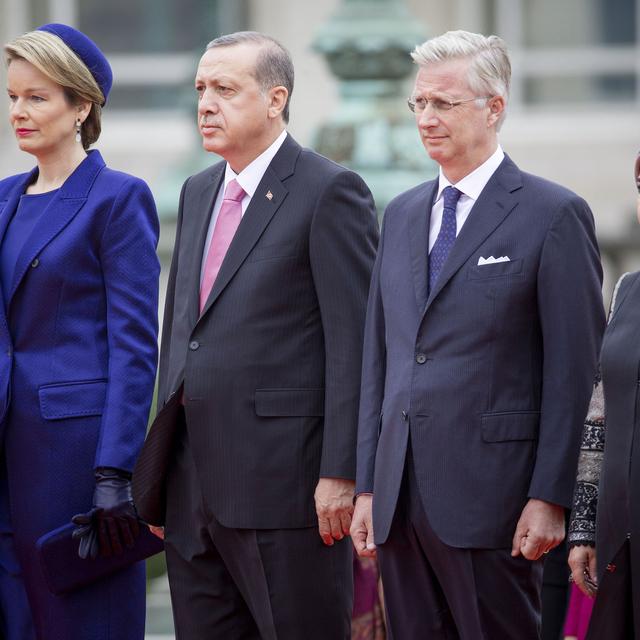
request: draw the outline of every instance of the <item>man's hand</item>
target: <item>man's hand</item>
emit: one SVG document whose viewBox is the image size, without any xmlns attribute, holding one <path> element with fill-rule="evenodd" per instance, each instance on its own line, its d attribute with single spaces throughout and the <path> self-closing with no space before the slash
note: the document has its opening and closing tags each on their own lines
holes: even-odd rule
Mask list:
<svg viewBox="0 0 640 640">
<path fill-rule="evenodd" d="M 150 531 L 157 537 L 162 540 L 164 540 L 164 527 L 158 527 L 150 525 L 147 525 Z"/>
<path fill-rule="evenodd" d="M 372 502 L 373 496 L 370 494 L 363 494 L 358 496 L 356 503 L 351 526 L 351 536 L 354 547 L 359 556 L 364 557 L 376 557 L 376 549 L 373 538 L 372 513 Z"/>
<path fill-rule="evenodd" d="M 521 554 L 528 560 L 537 560 L 545 553 L 557 546 L 565 537 L 564 508 L 558 505 L 537 499 L 529 499 L 522 512 L 517 525 L 513 540 L 511 556 L 515 557 Z"/>
<path fill-rule="evenodd" d="M 325 545 L 332 546 L 335 540 L 339 540 L 348 535 L 353 511 L 353 501 L 355 482 L 351 480 L 336 478 L 320 478 L 314 494 L 315 504 L 318 521 L 319 533 Z"/>
<path fill-rule="evenodd" d="M 593 546 L 574 546 L 570 551 L 568 561 L 571 571 L 571 578 L 584 594 L 590 597 L 594 597 L 597 591 L 596 564 L 596 551 Z"/>
</svg>

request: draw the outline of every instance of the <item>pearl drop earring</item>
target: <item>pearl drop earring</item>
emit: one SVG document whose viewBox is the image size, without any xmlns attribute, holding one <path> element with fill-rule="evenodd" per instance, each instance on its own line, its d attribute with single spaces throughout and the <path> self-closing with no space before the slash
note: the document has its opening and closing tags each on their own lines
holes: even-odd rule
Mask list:
<svg viewBox="0 0 640 640">
<path fill-rule="evenodd" d="M 77 143 L 81 143 L 81 122 L 79 118 L 76 121 L 76 127 L 75 140 Z"/>
</svg>

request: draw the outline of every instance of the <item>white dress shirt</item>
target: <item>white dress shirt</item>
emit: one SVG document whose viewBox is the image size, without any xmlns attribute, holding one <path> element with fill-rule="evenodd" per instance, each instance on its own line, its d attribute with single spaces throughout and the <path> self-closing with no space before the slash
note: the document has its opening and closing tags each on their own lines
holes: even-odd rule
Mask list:
<svg viewBox="0 0 640 640">
<path fill-rule="evenodd" d="M 218 191 L 208 228 L 201 264 L 200 283 L 202 283 L 206 259 L 215 227 L 222 204 L 225 189 L 230 181 L 235 179 L 245 192 L 241 205 L 243 216 L 266 170 L 287 136 L 287 132 L 285 129 L 268 148 L 257 157 L 237 175 L 227 162 L 225 171 L 224 182 Z"/>
<path fill-rule="evenodd" d="M 493 174 L 504 159 L 504 153 L 499 144 L 495 152 L 482 164 L 462 179 L 456 184 L 452 184 L 445 176 L 441 167 L 440 169 L 437 195 L 431 211 L 429 234 L 429 244 L 428 248 L 430 252 L 434 245 L 441 227 L 444 203 L 443 190 L 448 186 L 453 186 L 462 192 L 456 207 L 456 238 L 459 234 L 461 229 L 468 217 L 473 206 Z"/>
</svg>

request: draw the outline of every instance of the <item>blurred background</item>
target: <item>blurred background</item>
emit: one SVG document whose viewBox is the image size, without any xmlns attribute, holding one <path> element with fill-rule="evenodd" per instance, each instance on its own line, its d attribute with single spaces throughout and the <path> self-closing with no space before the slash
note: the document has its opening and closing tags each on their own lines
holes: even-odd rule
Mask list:
<svg viewBox="0 0 640 640">
<path fill-rule="evenodd" d="M 594 212 L 606 275 L 604 298 L 609 299 L 611 286 L 621 271 L 640 269 L 640 231 L 635 220 L 635 192 L 631 165 L 640 146 L 640 0 L 347 0 L 55 0 L 0 0 L 0 40 L 4 42 L 45 22 L 63 22 L 76 26 L 95 40 L 112 62 L 115 82 L 103 119 L 103 133 L 97 145 L 110 166 L 145 178 L 153 190 L 163 224 L 159 251 L 163 264 L 162 292 L 171 253 L 179 192 L 185 178 L 217 160 L 202 151 L 196 124 L 193 79 L 197 63 L 208 41 L 224 33 L 247 29 L 262 31 L 280 40 L 292 52 L 296 73 L 289 131 L 298 141 L 358 170 L 372 188 L 381 215 L 390 197 L 434 175 L 436 170 L 423 150 L 406 104 L 415 70 L 407 54 L 418 43 L 453 28 L 501 35 L 509 45 L 513 66 L 513 82 L 508 117 L 500 135 L 503 148 L 522 169 L 564 184 L 585 198 Z M 31 168 L 32 158 L 18 151 L 7 121 L 7 100 L 0 100 L 0 177 Z M 151 633 L 170 633 L 166 594 L 161 588 Z"/>
</svg>

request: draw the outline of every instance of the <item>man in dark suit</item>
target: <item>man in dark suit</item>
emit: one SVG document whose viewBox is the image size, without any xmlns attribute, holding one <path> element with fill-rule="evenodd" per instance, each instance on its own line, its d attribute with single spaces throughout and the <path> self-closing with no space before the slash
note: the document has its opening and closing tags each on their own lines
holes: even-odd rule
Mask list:
<svg viewBox="0 0 640 640">
<path fill-rule="evenodd" d="M 581 430 L 594 375 L 603 319 L 600 265 L 592 215 L 586 203 L 567 189 L 520 171 L 498 145 L 497 131 L 506 113 L 511 64 L 501 39 L 458 31 L 435 38 L 417 47 L 412 56 L 419 67 L 410 106 L 426 151 L 440 166 L 440 176 L 397 197 L 387 208 L 370 293 L 366 325 L 358 442 L 357 499 L 351 532 L 358 553 L 379 556 L 392 636 L 398 640 L 449 638 L 476 640 L 534 639 L 539 637 L 542 556 L 564 537 L 564 507 L 570 506 Z"/>
<path fill-rule="evenodd" d="M 182 394 L 184 419 L 167 479 L 165 542 L 177 638 L 348 639 L 352 601 L 351 548 L 347 540 L 352 512 L 361 356 L 367 293 L 377 244 L 377 223 L 371 193 L 358 175 L 298 145 L 285 131 L 294 72 L 287 50 L 271 38 L 249 31 L 214 39 L 201 58 L 196 77 L 199 124 L 205 150 L 221 155 L 226 160 L 186 180 L 181 196 L 176 240 L 169 281 L 160 360 L 159 402 L 161 407 L 173 394 Z"/>
</svg>

